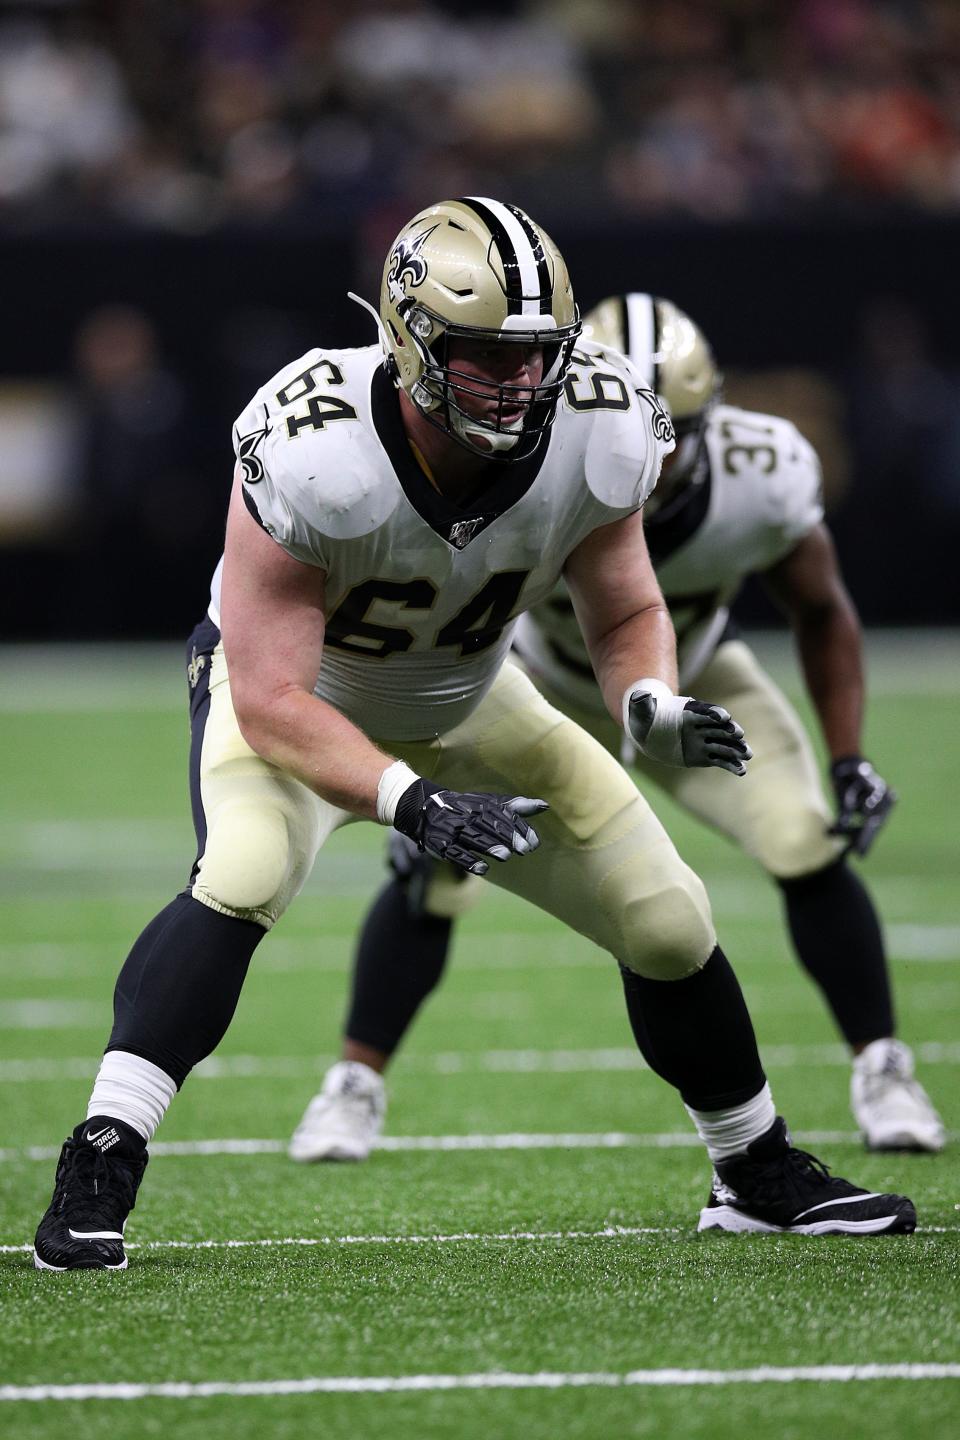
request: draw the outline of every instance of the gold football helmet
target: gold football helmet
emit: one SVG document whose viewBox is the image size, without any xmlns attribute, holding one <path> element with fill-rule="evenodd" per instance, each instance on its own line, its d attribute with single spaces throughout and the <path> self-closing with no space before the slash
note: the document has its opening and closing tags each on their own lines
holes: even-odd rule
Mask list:
<svg viewBox="0 0 960 1440">
<path fill-rule="evenodd" d="M 583 319 L 584 336 L 626 353 L 649 387 L 664 401 L 670 411 L 677 439 L 677 449 L 646 508 L 650 514 L 693 477 L 700 456 L 707 416 L 720 395 L 722 379 L 707 339 L 698 326 L 670 300 L 644 293 L 633 292 L 601 300 Z"/>
<path fill-rule="evenodd" d="M 402 230 L 389 250 L 383 273 L 379 308 L 389 364 L 396 382 L 428 420 L 470 450 L 488 457 L 514 461 L 532 453 L 553 421 L 573 347 L 581 327 L 566 265 L 551 238 L 518 207 L 489 199 L 471 197 L 439 203 L 416 215 Z M 455 339 L 543 348 L 543 374 L 537 385 L 484 383 L 449 363 L 449 341 Z M 468 413 L 457 398 L 469 394 L 496 401 L 496 407 L 483 420 Z"/>
</svg>

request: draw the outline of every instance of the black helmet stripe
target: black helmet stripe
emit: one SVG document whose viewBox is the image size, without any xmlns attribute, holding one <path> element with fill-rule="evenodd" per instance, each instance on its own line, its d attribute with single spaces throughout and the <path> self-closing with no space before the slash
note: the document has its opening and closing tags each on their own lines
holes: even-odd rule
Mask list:
<svg viewBox="0 0 960 1440">
<path fill-rule="evenodd" d="M 509 314 L 550 313 L 552 308 L 552 289 L 549 282 L 549 272 L 538 237 L 522 213 L 499 202 L 473 197 L 464 197 L 459 201 L 473 210 L 489 229 L 503 266 Z M 546 285 L 546 300 L 543 292 Z"/>
<path fill-rule="evenodd" d="M 506 208 L 517 218 L 530 242 L 536 264 L 539 287 L 540 313 L 547 314 L 552 313 L 552 287 L 549 268 L 541 239 L 528 216 L 517 207 L 508 204 Z"/>
<path fill-rule="evenodd" d="M 621 348 L 624 354 L 631 358 L 631 338 L 630 311 L 626 295 L 620 295 L 619 302 L 622 343 Z"/>
<path fill-rule="evenodd" d="M 659 310 L 656 299 L 651 296 L 650 302 L 652 317 L 652 328 L 653 332 L 652 339 L 651 366 L 652 370 L 651 387 L 655 394 L 659 393 L 660 377 L 660 364 L 658 358 L 661 347 L 661 340 Z"/>
</svg>

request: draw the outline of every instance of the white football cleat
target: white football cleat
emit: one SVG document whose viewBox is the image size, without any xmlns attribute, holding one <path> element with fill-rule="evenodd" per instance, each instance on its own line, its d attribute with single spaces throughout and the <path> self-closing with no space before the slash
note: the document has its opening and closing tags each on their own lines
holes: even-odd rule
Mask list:
<svg viewBox="0 0 960 1440">
<path fill-rule="evenodd" d="M 868 1149 L 876 1151 L 905 1150 L 938 1153 L 945 1147 L 944 1126 L 923 1087 L 914 1077 L 913 1055 L 908 1046 L 893 1038 L 883 1038 L 873 1042 L 854 1058 L 851 1080 L 851 1107 Z"/>
<path fill-rule="evenodd" d="M 327 1071 L 322 1090 L 310 1101 L 288 1147 L 288 1156 L 296 1162 L 307 1163 L 325 1160 L 358 1162 L 366 1159 L 382 1129 L 386 1106 L 385 1086 L 382 1077 L 367 1065 L 354 1061 L 339 1061 Z"/>
</svg>

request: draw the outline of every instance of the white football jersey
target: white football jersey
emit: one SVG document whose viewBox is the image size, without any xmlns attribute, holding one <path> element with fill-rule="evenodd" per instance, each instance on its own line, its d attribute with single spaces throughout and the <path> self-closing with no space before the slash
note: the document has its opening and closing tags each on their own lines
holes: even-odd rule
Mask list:
<svg viewBox="0 0 960 1440">
<path fill-rule="evenodd" d="M 674 442 L 669 417 L 624 357 L 594 344 L 576 352 L 553 427 L 532 457 L 495 466 L 491 485 L 463 506 L 437 493 L 414 458 L 402 422 L 397 391 L 385 371 L 380 347 L 310 351 L 262 386 L 235 424 L 235 446 L 247 509 L 290 555 L 326 572 L 327 620 L 322 664 L 315 691 L 375 739 L 418 740 L 447 732 L 482 700 L 509 649 L 517 615 L 549 596 L 570 553 L 592 530 L 635 511 L 647 497 Z M 220 566 L 212 583 L 210 616 L 219 624 Z"/>
<path fill-rule="evenodd" d="M 645 534 L 656 572 L 676 628 L 681 689 L 689 689 L 713 653 L 728 621 L 730 604 L 747 575 L 767 569 L 788 554 L 823 517 L 820 467 L 815 451 L 789 420 L 720 404 L 713 409 L 707 423 L 701 469 L 681 506 L 669 506 L 647 523 Z M 542 674 L 557 691 L 584 707 L 601 711 L 604 707 L 569 597 L 562 583 L 545 603 L 523 617 L 514 640 L 518 650 L 534 672 Z"/>
</svg>

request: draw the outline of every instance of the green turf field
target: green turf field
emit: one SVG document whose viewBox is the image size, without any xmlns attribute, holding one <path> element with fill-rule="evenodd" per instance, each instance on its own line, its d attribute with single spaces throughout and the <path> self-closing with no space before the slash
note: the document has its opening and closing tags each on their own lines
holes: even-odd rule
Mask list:
<svg viewBox="0 0 960 1440">
<path fill-rule="evenodd" d="M 848 1065 L 821 1003 L 788 954 L 773 891 L 735 851 L 657 803 L 685 855 L 707 879 L 722 940 L 746 987 L 777 1101 L 797 1134 L 840 1172 L 873 1189 L 902 1188 L 916 1199 L 921 1228 L 914 1238 L 863 1240 L 696 1236 L 710 1175 L 679 1102 L 635 1057 L 612 962 L 545 917 L 496 891 L 463 925 L 448 981 L 429 1006 L 392 1074 L 386 1144 L 366 1166 L 309 1168 L 288 1163 L 282 1149 L 337 1042 L 354 928 L 380 876 L 381 834 L 355 826 L 333 839 L 305 893 L 259 951 L 227 1041 L 173 1102 L 129 1226 L 128 1273 L 36 1274 L 28 1247 L 51 1188 L 55 1150 L 80 1118 L 106 1031 L 114 976 L 132 936 L 182 884 L 194 852 L 183 780 L 187 727 L 176 651 L 5 651 L 0 654 L 0 1431 L 5 1436 L 177 1434 L 180 1439 L 261 1436 L 515 1437 L 819 1440 L 960 1435 L 960 1136 L 942 1158 L 864 1155 L 847 1107 Z M 866 866 L 888 928 L 903 1033 L 952 1132 L 960 1130 L 960 888 L 957 884 L 957 639 L 878 641 L 867 752 L 903 793 L 899 809 Z M 118 1398 L 57 1398 L 56 1386 L 172 1387 Z"/>
</svg>

